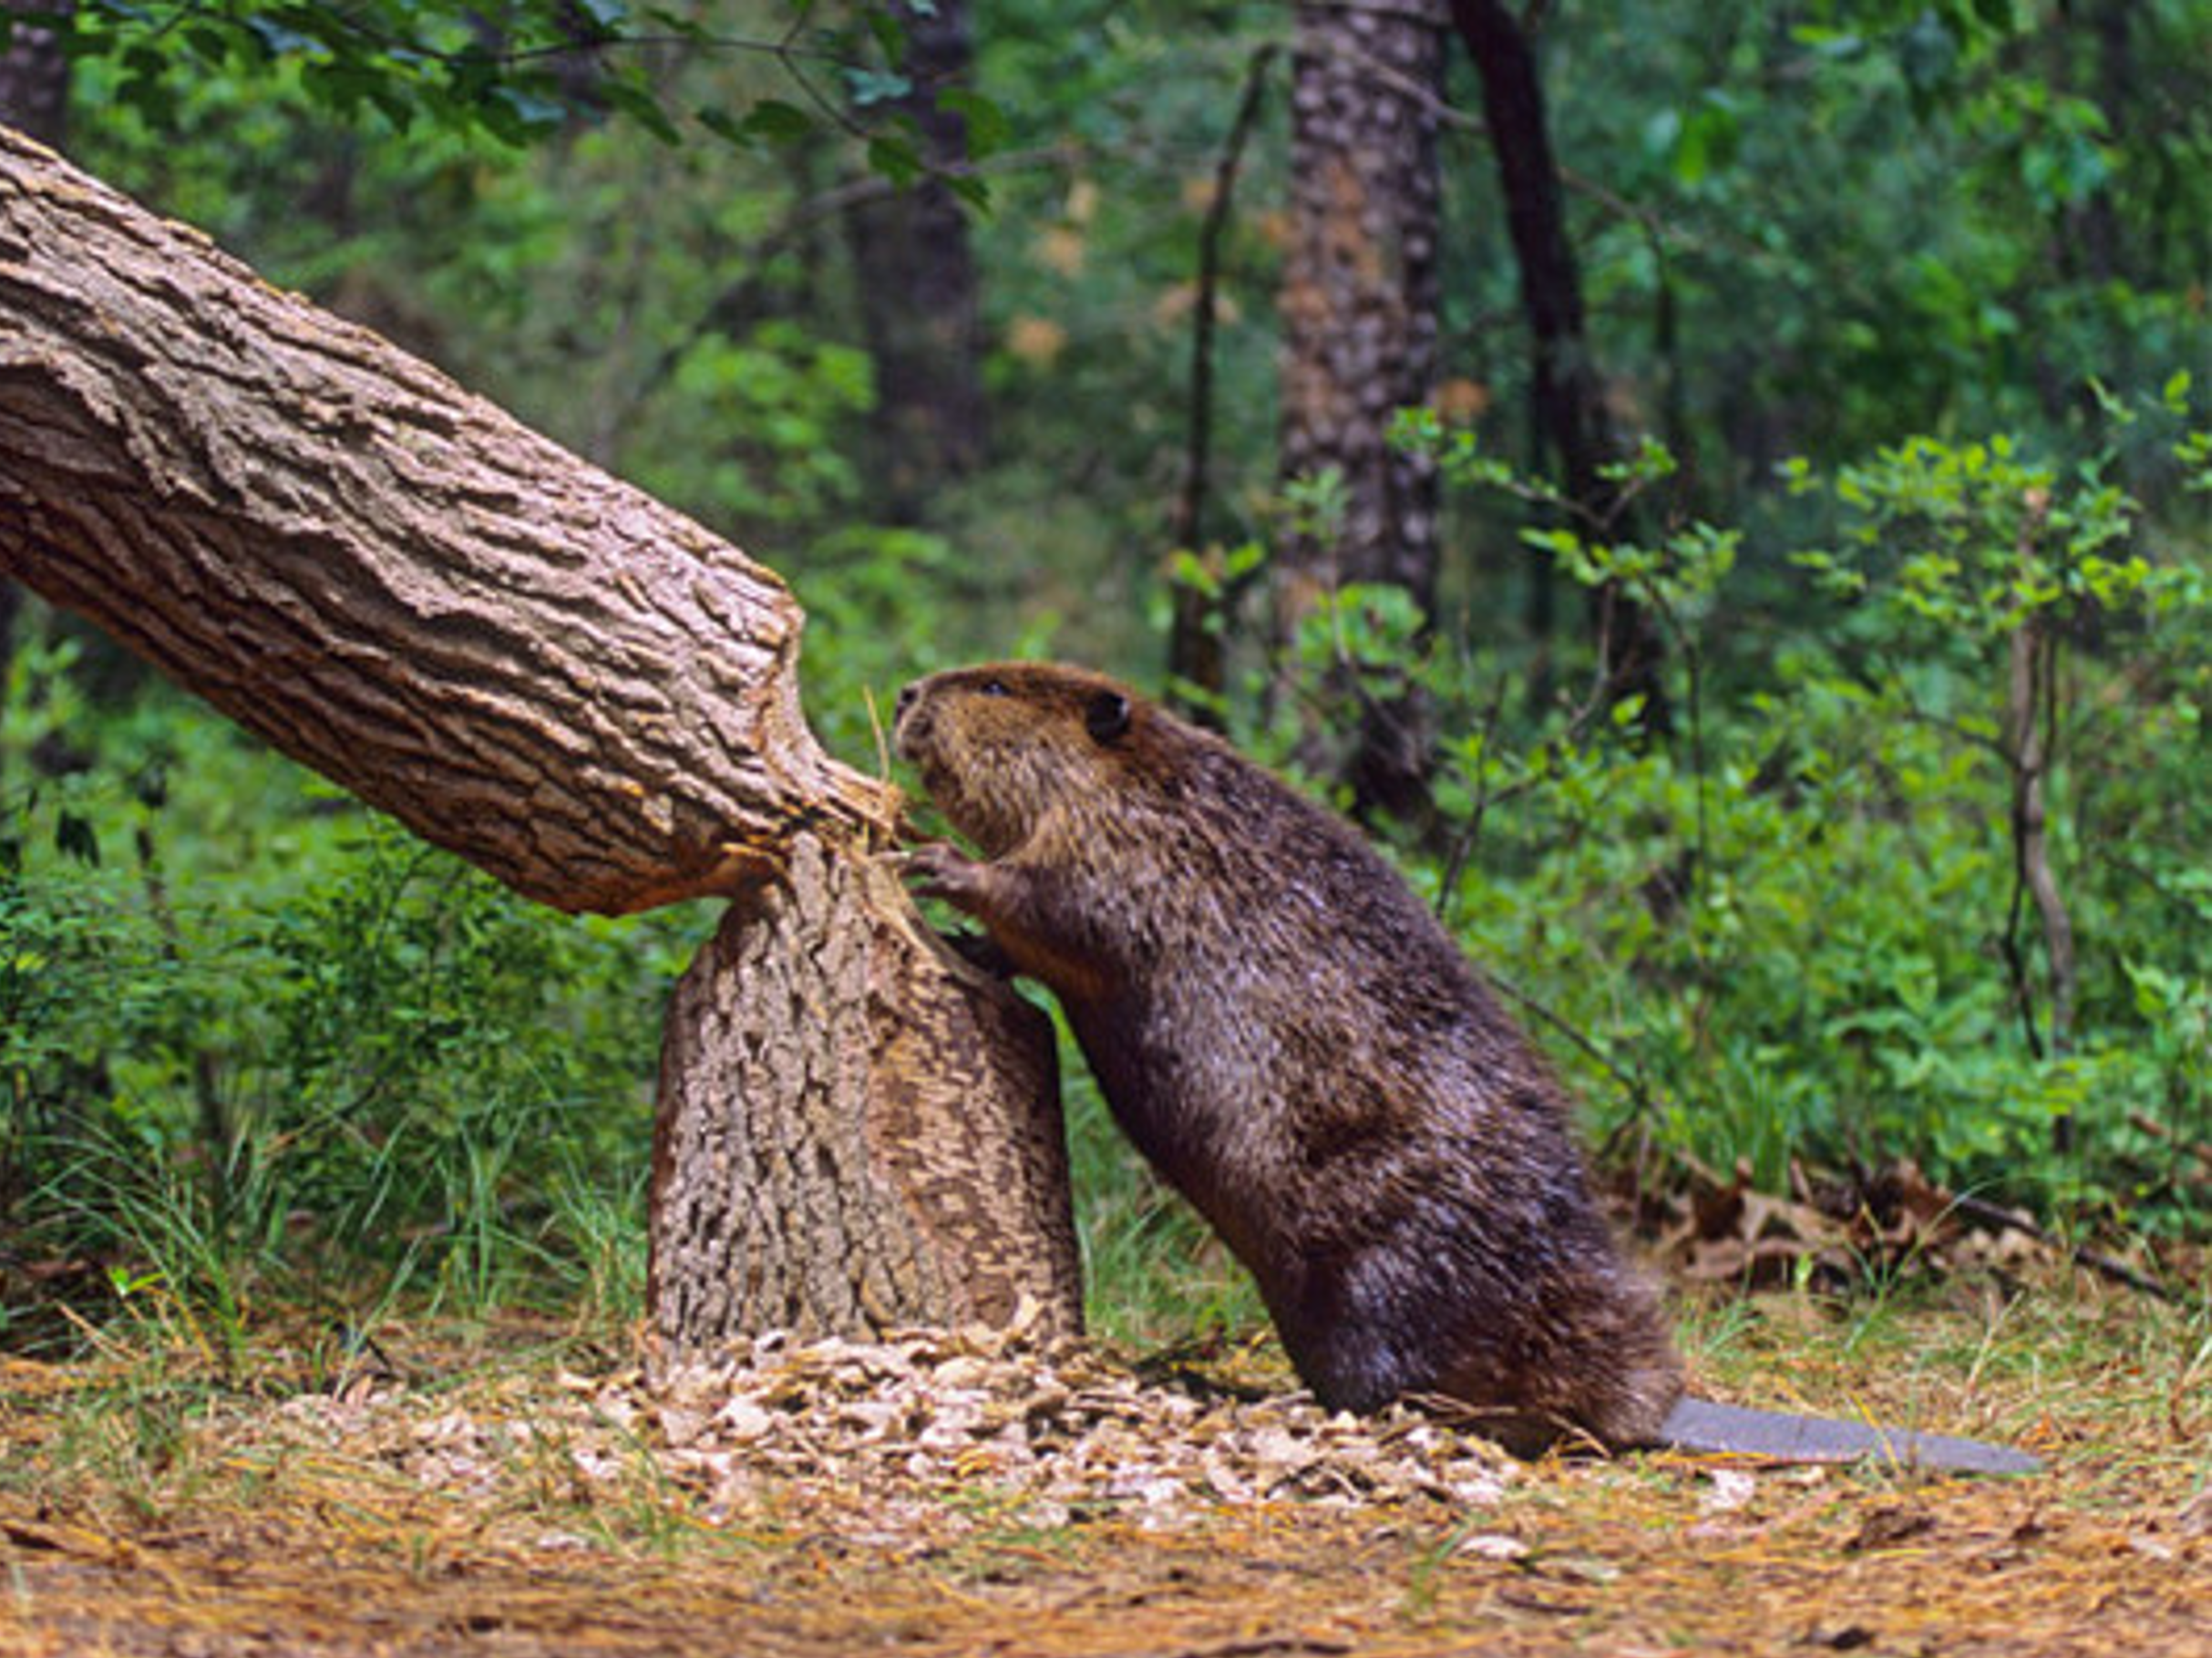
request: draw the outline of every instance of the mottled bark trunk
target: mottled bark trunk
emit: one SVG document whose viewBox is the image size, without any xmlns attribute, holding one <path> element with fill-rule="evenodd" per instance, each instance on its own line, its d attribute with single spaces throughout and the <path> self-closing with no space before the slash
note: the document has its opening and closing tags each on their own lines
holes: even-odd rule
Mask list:
<svg viewBox="0 0 2212 1658">
<path fill-rule="evenodd" d="M 653 1308 L 657 1334 L 678 1354 L 739 1331 L 773 1325 L 807 1334 L 951 1321 L 1009 1325 L 1026 1302 L 1053 1334 L 1075 1333 L 1075 1305 L 1065 1291 L 1080 1273 L 1057 1108 L 1040 1109 L 1016 1135 L 991 1110 L 951 1111 L 916 1079 L 986 1102 L 993 1089 L 1056 1101 L 1056 1050 L 1049 1019 L 1004 983 L 969 967 L 916 922 L 887 870 L 838 860 L 805 837 L 781 879 L 739 902 L 678 986 L 668 1026 L 653 1182 Z"/>
<path fill-rule="evenodd" d="M 1292 237 L 1283 273 L 1282 473 L 1290 479 L 1336 472 L 1343 481 L 1343 514 L 1331 533 L 1286 535 L 1279 555 L 1275 623 L 1278 646 L 1287 645 L 1324 595 L 1350 582 L 1388 583 L 1405 589 L 1425 614 L 1435 608 L 1437 550 L 1437 483 L 1432 461 L 1394 448 L 1387 434 L 1396 410 L 1427 401 L 1435 374 L 1438 182 L 1435 138 L 1444 40 L 1442 0 L 1393 4 L 1303 2 L 1297 8 L 1291 101 Z M 1429 764 L 1430 733 L 1414 699 L 1386 696 L 1366 705 L 1356 752 L 1340 757 L 1310 751 L 1308 760 L 1352 779 L 1364 800 L 1394 808 L 1420 794 Z"/>
<path fill-rule="evenodd" d="M 896 521 L 916 521 L 941 484 L 972 473 L 982 461 L 988 431 L 981 370 L 982 330 L 978 276 L 970 244 L 967 216 L 956 196 L 940 181 L 923 180 L 909 189 L 854 208 L 847 219 L 865 338 L 874 364 L 876 400 L 870 423 L 885 514 Z M 938 168 L 959 164 L 965 157 L 964 121 L 937 106 L 939 95 L 971 79 L 972 48 L 965 0 L 943 0 L 924 11 L 903 4 L 892 7 L 907 37 L 903 67 L 913 90 L 890 107 L 915 121 L 924 160 Z"/>
<path fill-rule="evenodd" d="M 1009 1008 L 1004 989 L 940 969 L 909 901 L 876 860 L 897 813 L 897 793 L 825 757 L 800 717 L 796 676 L 800 613 L 777 578 L 700 527 L 568 454 L 383 341 L 269 286 L 195 233 L 158 218 L 0 129 L 0 568 L 100 623 L 244 726 L 530 896 L 563 909 L 618 911 L 706 893 L 736 897 L 730 922 L 671 1010 L 652 1231 L 669 1295 L 655 1320 L 677 1346 L 771 1323 L 852 1331 L 1003 1315 L 1026 1291 L 1051 1328 L 1074 1328 L 1080 1312 L 1050 1069 L 1039 1064 L 1036 1017 Z M 875 1292 L 844 1295 L 811 1252 L 848 1263 L 897 1243 Z M 808 1211 L 783 1226 L 721 1239 L 714 1229 L 782 1201 L 802 1169 Z M 699 1294 L 698 1260 L 734 1274 L 717 1298 Z"/>
<path fill-rule="evenodd" d="M 1585 321 L 1578 263 L 1569 239 L 1534 44 L 1504 0 L 1451 0 L 1454 24 L 1475 61 L 1520 278 L 1533 354 L 1533 397 L 1537 425 L 1558 459 L 1568 497 L 1581 510 L 1585 532 L 1621 534 L 1619 490 L 1600 471 L 1618 453 Z M 1662 735 L 1672 726 L 1662 678 L 1663 644 L 1648 613 L 1615 582 L 1593 591 L 1589 613 L 1610 699 L 1642 696 L 1644 728 Z M 1548 562 L 1534 573 L 1539 583 L 1551 580 Z"/>
</svg>

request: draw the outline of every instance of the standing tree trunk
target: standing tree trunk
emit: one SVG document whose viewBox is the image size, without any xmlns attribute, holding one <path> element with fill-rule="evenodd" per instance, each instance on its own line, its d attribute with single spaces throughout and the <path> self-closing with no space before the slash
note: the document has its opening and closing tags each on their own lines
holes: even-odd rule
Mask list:
<svg viewBox="0 0 2212 1658">
<path fill-rule="evenodd" d="M 1387 434 L 1396 410 L 1427 401 L 1435 373 L 1439 187 L 1435 139 L 1444 45 L 1442 0 L 1302 0 L 1297 8 L 1291 98 L 1292 232 L 1283 277 L 1282 475 L 1292 480 L 1333 473 L 1342 480 L 1342 520 L 1321 533 L 1286 534 L 1280 552 L 1274 635 L 1283 650 L 1323 598 L 1348 582 L 1384 583 L 1405 589 L 1425 616 L 1434 613 L 1437 570 L 1437 480 L 1432 460 L 1394 448 Z M 1408 695 L 1369 701 L 1353 754 L 1329 757 L 1310 742 L 1307 762 L 1352 780 L 1363 802 L 1402 810 L 1423 796 L 1433 742 L 1417 699 Z"/>
<path fill-rule="evenodd" d="M 938 487 L 973 472 L 983 458 L 988 432 L 981 371 L 983 339 L 978 281 L 962 204 L 943 182 L 933 178 L 852 209 L 847 222 L 865 337 L 874 363 L 876 400 L 870 423 L 877 479 L 886 513 L 894 522 L 919 522 Z M 925 8 L 901 3 L 891 7 L 905 35 L 904 70 L 912 86 L 908 95 L 885 108 L 911 118 L 919 132 L 923 160 L 940 169 L 961 163 L 966 155 L 964 119 L 937 104 L 940 93 L 969 83 L 972 56 L 965 0 L 942 0 Z"/>
<path fill-rule="evenodd" d="M 898 815 L 897 793 L 828 759 L 800 717 L 796 676 L 801 613 L 778 579 L 699 526 L 575 458 L 381 340 L 262 282 L 191 232 L 162 221 L 0 129 L 0 568 L 94 620 L 242 725 L 527 895 L 564 910 L 617 912 L 711 893 L 737 901 L 672 1008 L 665 1043 L 653 1230 L 656 1325 L 678 1351 L 765 1324 L 871 1332 L 893 1323 L 1009 1320 L 1027 1298 L 1048 1331 L 1075 1328 L 1081 1305 L 1042 1014 L 951 963 L 877 862 Z M 898 1256 L 852 1294 L 820 1262 L 850 1263 L 896 1240 Z M 775 1193 L 778 1225 L 737 1227 L 760 1193 Z"/>
<path fill-rule="evenodd" d="M 652 1203 L 661 1220 L 649 1297 L 664 1333 L 766 1325 L 827 1334 L 914 1322 L 912 1307 L 959 1309 L 1004 1324 L 1026 1297 L 1044 1312 L 1034 1250 L 1042 1240 L 1059 1282 L 1078 1274 L 1057 1102 L 1056 1048 L 1048 1020 L 940 943 L 919 922 L 889 869 L 836 857 L 812 835 L 799 837 L 786 880 L 740 899 L 677 989 L 668 1023 Z M 963 1086 L 1045 1102 L 1044 1131 L 1013 1136 L 993 1114 L 951 1112 L 918 1078 L 958 1097 Z M 1025 1205 L 1009 1227 L 1001 1204 Z"/>
<path fill-rule="evenodd" d="M 1603 466 L 1619 457 L 1586 324 L 1578 265 L 1567 231 L 1560 180 L 1553 151 L 1534 44 L 1504 0 L 1451 0 L 1455 24 L 1477 69 L 1531 335 L 1535 418 L 1563 474 L 1566 494 L 1583 514 L 1585 532 L 1618 533 L 1622 503 L 1617 487 L 1602 476 Z M 1590 610 L 1610 701 L 1641 695 L 1644 729 L 1662 735 L 1672 726 L 1662 675 L 1663 644 L 1650 616 L 1617 582 L 1595 590 Z M 1539 587 L 1550 579 L 1548 563 L 1535 572 Z"/>
</svg>

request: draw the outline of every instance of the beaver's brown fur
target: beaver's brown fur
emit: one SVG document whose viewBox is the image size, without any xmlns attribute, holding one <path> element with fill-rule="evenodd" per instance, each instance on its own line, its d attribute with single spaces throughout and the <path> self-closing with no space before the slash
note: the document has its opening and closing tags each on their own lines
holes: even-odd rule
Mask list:
<svg viewBox="0 0 2212 1658">
<path fill-rule="evenodd" d="M 900 693 L 895 741 L 947 818 L 990 861 L 934 844 L 911 855 L 923 886 L 979 920 L 1016 968 L 1055 992 L 1118 1120 L 1144 1154 L 1196 1205 L 1254 1275 L 1301 1376 L 1324 1405 L 1365 1412 L 1404 1394 L 1444 1394 L 1486 1412 L 1508 1441 L 1580 1432 L 1611 1446 L 1651 1442 L 1682 1391 L 1682 1374 L 1651 1287 L 1625 1262 L 1590 1193 L 1562 1096 L 1545 1066 L 1415 893 L 1353 829 L 1224 744 L 1105 677 L 1071 667 L 1023 663 L 941 673 Z"/>
</svg>

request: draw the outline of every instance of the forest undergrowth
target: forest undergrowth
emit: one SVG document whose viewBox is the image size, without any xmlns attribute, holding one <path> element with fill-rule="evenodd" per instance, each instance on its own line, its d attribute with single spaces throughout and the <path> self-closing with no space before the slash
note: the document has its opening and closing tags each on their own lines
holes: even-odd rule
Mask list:
<svg viewBox="0 0 2212 1658">
<path fill-rule="evenodd" d="M 1071 1133 L 1096 1349 L 1033 1353 L 1007 1334 L 923 1335 L 868 1349 L 764 1337 L 708 1381 L 649 1372 L 641 1337 L 653 1034 L 665 990 L 712 917 L 681 912 L 614 922 L 551 918 L 313 784 L 45 613 L 15 654 L 0 735 L 0 1059 L 6 1080 L 0 1254 L 0 1652 L 155 1652 L 180 1627 L 208 1650 L 822 1651 L 891 1637 L 915 1652 L 1169 1650 L 1546 1651 L 1623 1640 L 1899 1650 L 1937 1623 L 1950 1651 L 2190 1651 L 2212 1583 L 2212 1328 L 2207 1328 L 2207 1016 L 2205 583 L 2193 554 L 2144 557 L 2135 509 L 2099 467 L 2031 464 L 2012 445 L 1916 442 L 1798 489 L 1833 506 L 1825 550 L 1779 558 L 1696 523 L 1644 550 L 1589 526 L 1538 532 L 1570 575 L 1635 583 L 1675 641 L 1675 733 L 1656 741 L 1634 705 L 1507 695 L 1530 664 L 1438 653 L 1379 594 L 1351 587 L 1314 622 L 1311 666 L 1437 709 L 1441 760 L 1426 819 L 1374 825 L 1571 1079 L 1619 1214 L 1673 1286 L 1696 1385 L 1723 1398 L 2011 1441 L 2046 1460 L 2029 1481 L 1925 1483 L 1903 1470 L 1755 1470 L 1652 1457 L 1518 1465 L 1415 1416 L 1334 1424 L 1296 1397 L 1248 1281 L 1141 1165 L 1071 1064 Z M 1410 433 L 1477 489 L 1528 486 L 1435 427 Z M 1796 630 L 1761 594 L 1810 578 L 1832 608 Z M 2200 471 L 2179 380 L 2155 410 Z M 1288 731 L 1249 721 L 1248 745 L 1287 754 Z"/>
<path fill-rule="evenodd" d="M 1064 1066 L 1093 1347 L 942 1331 L 856 1345 L 761 1334 L 708 1374 L 662 1375 L 643 1343 L 655 1047 L 668 988 L 718 919 L 704 904 L 615 921 L 544 913 L 265 751 L 62 615 L 0 589 L 0 1653 L 1390 1653 L 1609 1651 L 2196 1653 L 2212 1595 L 2212 433 L 2205 429 L 2205 17 L 2192 4 L 1480 7 L 1538 36 L 1573 255 L 1535 283 L 1588 335 L 1546 343 L 1471 55 L 1438 74 L 1435 372 L 1394 433 L 1437 470 L 1435 594 L 1349 583 L 1280 633 L 1292 551 L 1350 547 L 1343 473 L 1283 476 L 1300 41 L 1390 9 L 1013 5 L 979 20 L 945 105 L 907 73 L 908 26 L 966 7 L 716 6 L 643 12 L 564 5 L 360 11 L 101 4 L 19 15 L 7 75 L 51 73 L 72 157 L 762 555 L 805 605 L 808 712 L 830 751 L 872 767 L 898 685 L 962 659 L 1075 654 L 1211 715 L 1250 752 L 1355 811 L 1342 764 L 1382 718 L 1411 720 L 1431 757 L 1415 798 L 1363 818 L 1561 1071 L 1619 1223 L 1667 1283 L 1696 1385 L 1717 1397 L 2019 1442 L 2047 1465 L 2025 1481 L 1929 1481 L 1898 1468 L 1764 1470 L 1647 1456 L 1517 1464 L 1415 1414 L 1332 1423 L 1296 1397 L 1250 1281 L 1122 1138 L 1069 1044 Z M 1622 440 L 1570 499 L 1543 417 L 1563 348 Z M 1228 665 L 1220 685 L 1172 683 L 1154 662 L 1195 615 Z M 874 214 L 918 181 L 969 204 L 906 242 Z M 969 268 L 961 302 L 865 259 L 933 245 Z M 973 309 L 927 373 L 898 371 L 900 322 Z M 1657 668 L 1629 692 L 1607 667 L 1624 604 L 1648 624 Z M 948 112 L 967 136 L 939 154 L 916 121 Z"/>
</svg>

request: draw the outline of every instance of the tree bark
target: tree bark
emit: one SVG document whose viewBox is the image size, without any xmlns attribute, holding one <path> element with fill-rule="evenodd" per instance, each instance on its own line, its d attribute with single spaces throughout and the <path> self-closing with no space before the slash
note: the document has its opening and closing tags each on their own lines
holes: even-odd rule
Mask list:
<svg viewBox="0 0 2212 1658">
<path fill-rule="evenodd" d="M 188 230 L 159 221 L 13 136 L 0 138 L 0 562 L 53 600 L 81 612 L 243 726 L 531 898 L 567 911 L 624 911 L 738 887 L 772 870 L 796 829 L 821 821 L 857 839 L 890 824 L 891 795 L 821 753 L 799 714 L 795 674 L 801 613 L 778 578 L 688 520 L 573 458 L 418 361 L 260 280 Z"/>
<path fill-rule="evenodd" d="M 669 1022 L 653 1175 L 654 1232 L 650 1296 L 657 1334 L 679 1354 L 746 1328 L 776 1327 L 809 1334 L 929 1323 L 1014 1323 L 1026 1301 L 1053 1334 L 1075 1334 L 1072 1306 L 1060 1291 L 1080 1274 L 1057 1105 L 1035 1116 L 1033 1131 L 1011 1136 L 986 1114 L 947 1113 L 912 1080 L 926 1076 L 950 1088 L 1004 1086 L 1044 1102 L 1056 1102 L 1056 1051 L 1049 1019 L 1003 983 L 968 965 L 917 923 L 888 870 L 834 859 L 811 837 L 799 838 L 787 880 L 740 901 L 678 986 Z M 979 1053 L 999 1062 L 997 1078 L 975 1069 Z"/>
<path fill-rule="evenodd" d="M 1587 328 L 1577 261 L 1568 234 L 1561 187 L 1533 42 L 1504 0 L 1451 0 L 1454 23 L 1476 67 L 1532 343 L 1534 413 L 1538 428 L 1559 461 L 1567 495 L 1583 512 L 1585 531 L 1620 533 L 1620 491 L 1600 471 L 1618 453 Z M 1610 700 L 1641 695 L 1645 729 L 1662 735 L 1672 726 L 1662 674 L 1664 644 L 1648 613 L 1615 582 L 1593 592 L 1590 614 Z M 1534 572 L 1539 583 L 1550 579 L 1548 563 Z"/>
<path fill-rule="evenodd" d="M 0 57 L 0 125 L 12 125 L 46 145 L 58 149 L 65 140 L 70 67 L 52 30 L 17 22 Z M 0 573 L 0 685 L 5 684 L 14 646 L 15 623 L 20 609 L 21 589 L 5 575 Z M 0 0 L 0 15 L 65 10 L 65 0 Z"/>
<path fill-rule="evenodd" d="M 1425 615 L 1433 613 L 1436 590 L 1437 482 L 1433 460 L 1394 448 L 1387 435 L 1396 410 L 1428 400 L 1436 364 L 1438 179 L 1435 137 L 1444 46 L 1442 0 L 1302 0 L 1297 8 L 1291 98 L 1292 232 L 1283 276 L 1282 474 L 1292 480 L 1334 470 L 1343 481 L 1343 518 L 1332 535 L 1288 534 L 1279 555 L 1275 632 L 1279 647 L 1293 641 L 1303 620 L 1326 595 L 1348 582 L 1387 583 L 1406 589 Z M 1353 780 L 1363 801 L 1394 808 L 1422 792 L 1432 740 L 1416 703 L 1408 697 L 1368 705 L 1355 754 L 1338 761 L 1310 752 L 1307 758 Z"/>
<path fill-rule="evenodd" d="M 682 516 L 579 460 L 376 337 L 272 288 L 190 230 L 158 220 L 30 142 L 0 129 L 0 569 L 87 615 L 269 741 L 531 897 L 565 910 L 619 911 L 707 893 L 738 901 L 673 1004 L 664 1046 L 653 1213 L 656 1326 L 678 1350 L 772 1323 L 846 1332 L 1008 1317 L 1027 1296 L 1046 1330 L 1076 1329 L 1081 1299 L 1044 1022 L 1003 986 L 950 967 L 878 854 L 893 834 L 899 794 L 827 757 L 801 718 L 795 679 L 801 613 L 776 576 Z"/>
</svg>

